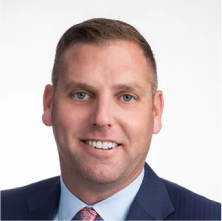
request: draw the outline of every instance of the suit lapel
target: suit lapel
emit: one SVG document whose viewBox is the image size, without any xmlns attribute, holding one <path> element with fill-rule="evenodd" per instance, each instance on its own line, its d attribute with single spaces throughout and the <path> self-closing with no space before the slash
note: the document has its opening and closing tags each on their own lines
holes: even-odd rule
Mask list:
<svg viewBox="0 0 222 221">
<path fill-rule="evenodd" d="M 151 216 L 150 215 L 150 214 L 145 211 L 142 206 L 135 201 L 134 201 L 132 205 L 128 215 L 126 219 L 127 220 L 156 220 Z"/>
<path fill-rule="evenodd" d="M 60 195 L 60 181 L 58 176 L 55 180 L 48 185 L 43 187 L 41 190 L 36 192 L 27 199 L 28 210 L 29 212 L 24 219 L 29 220 L 52 220 L 54 217 L 56 213 L 58 207 Z"/>
<path fill-rule="evenodd" d="M 131 207 L 130 211 L 128 215 L 127 220 L 163 220 L 170 214 L 174 211 L 174 208 L 171 201 L 169 196 L 165 185 L 162 180 L 158 177 L 157 176 L 149 166 L 147 163 L 145 166 L 145 172 L 143 181 L 141 186 L 139 190 Z"/>
</svg>

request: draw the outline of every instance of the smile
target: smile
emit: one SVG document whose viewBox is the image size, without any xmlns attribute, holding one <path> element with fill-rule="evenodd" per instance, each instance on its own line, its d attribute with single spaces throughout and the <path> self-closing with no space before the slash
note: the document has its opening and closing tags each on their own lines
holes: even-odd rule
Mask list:
<svg viewBox="0 0 222 221">
<path fill-rule="evenodd" d="M 95 148 L 95 149 L 99 149 L 108 150 L 113 149 L 120 145 L 121 144 L 114 143 L 116 142 L 103 141 L 87 140 L 83 140 L 83 142 Z"/>
</svg>

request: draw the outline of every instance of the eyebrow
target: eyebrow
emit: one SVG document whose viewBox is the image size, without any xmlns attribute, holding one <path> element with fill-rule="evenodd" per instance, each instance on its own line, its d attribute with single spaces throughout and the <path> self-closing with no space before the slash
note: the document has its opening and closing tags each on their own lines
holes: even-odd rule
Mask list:
<svg viewBox="0 0 222 221">
<path fill-rule="evenodd" d="M 134 82 L 133 83 L 127 84 L 120 84 L 113 86 L 113 89 L 119 91 L 129 91 L 136 92 L 142 94 L 146 93 L 144 92 L 144 88 L 138 84 Z"/>
<path fill-rule="evenodd" d="M 146 93 L 145 92 L 143 87 L 138 84 L 134 82 L 127 84 L 122 84 L 114 85 L 112 88 L 113 90 L 118 91 L 127 91 L 136 92 L 142 94 Z M 65 85 L 65 90 L 66 92 L 71 90 L 75 88 L 84 89 L 94 92 L 98 91 L 97 90 L 97 88 L 93 86 L 86 83 L 78 82 L 74 80 L 70 81 Z"/>
<path fill-rule="evenodd" d="M 92 91 L 96 91 L 96 88 L 94 86 L 86 84 L 87 83 L 78 82 L 74 80 L 70 81 L 65 85 L 65 90 L 66 92 L 71 90 L 75 88 L 79 88 L 82 89 L 82 88 Z"/>
</svg>

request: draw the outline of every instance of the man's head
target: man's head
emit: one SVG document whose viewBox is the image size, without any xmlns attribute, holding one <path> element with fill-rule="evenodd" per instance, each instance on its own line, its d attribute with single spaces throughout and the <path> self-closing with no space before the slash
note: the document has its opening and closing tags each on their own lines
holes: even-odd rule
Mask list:
<svg viewBox="0 0 222 221">
<path fill-rule="evenodd" d="M 131 26 L 122 22 L 102 19 L 94 19 L 75 26 L 67 31 L 60 40 L 55 61 L 53 76 L 53 86 L 47 84 L 44 94 L 44 107 L 43 122 L 48 126 L 52 126 L 58 148 L 63 179 L 68 183 L 74 180 L 81 182 L 81 185 L 100 185 L 116 189 L 121 188 L 129 183 L 138 176 L 142 169 L 149 149 L 153 133 L 158 133 L 161 128 L 161 118 L 163 107 L 162 92 L 154 90 L 156 69 L 154 59 L 150 48 L 148 45 L 146 56 L 144 50 L 138 42 L 130 39 L 135 35 L 140 36 L 141 41 L 146 42 Z M 109 38 L 100 27 L 105 29 L 110 26 L 117 31 L 123 38 Z M 92 34 L 103 36 L 103 41 L 92 41 Z M 67 41 L 74 42 L 67 46 Z M 78 40 L 72 38 L 72 33 Z M 85 40 L 79 37 L 85 35 Z"/>
<path fill-rule="evenodd" d="M 148 62 L 152 68 L 153 72 L 150 79 L 152 88 L 152 94 L 154 95 L 157 89 L 158 84 L 156 62 L 153 53 L 150 46 L 144 37 L 131 25 L 121 21 L 101 18 L 94 18 L 96 19 L 91 19 L 75 25 L 68 29 L 63 35 L 58 43 L 56 51 L 55 59 L 52 74 L 52 83 L 54 87 L 56 87 L 59 79 L 59 74 L 64 72 L 65 65 L 63 61 L 64 52 L 71 46 L 76 43 L 89 43 L 106 44 L 109 42 L 117 40 L 124 40 L 136 43 L 142 50 Z"/>
</svg>

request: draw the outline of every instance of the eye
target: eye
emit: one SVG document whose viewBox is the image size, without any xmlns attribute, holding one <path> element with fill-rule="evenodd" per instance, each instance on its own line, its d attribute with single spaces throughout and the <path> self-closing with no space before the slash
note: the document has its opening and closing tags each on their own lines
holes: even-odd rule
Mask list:
<svg viewBox="0 0 222 221">
<path fill-rule="evenodd" d="M 122 96 L 121 95 L 121 100 L 125 101 L 126 102 L 131 102 L 135 100 L 135 99 L 132 95 L 126 94 Z"/>
<path fill-rule="evenodd" d="M 89 95 L 88 95 L 84 92 L 78 92 L 74 94 L 73 93 L 73 98 L 81 100 L 86 99 L 90 98 L 89 97 Z"/>
</svg>

